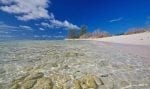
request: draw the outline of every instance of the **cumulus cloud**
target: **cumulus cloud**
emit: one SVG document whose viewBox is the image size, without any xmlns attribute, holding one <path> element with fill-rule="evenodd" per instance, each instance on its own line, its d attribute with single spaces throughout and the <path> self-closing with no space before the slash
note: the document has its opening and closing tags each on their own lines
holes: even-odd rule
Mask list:
<svg viewBox="0 0 150 89">
<path fill-rule="evenodd" d="M 112 23 L 114 22 L 118 22 L 124 19 L 122 17 L 118 17 L 120 18 L 113 19 L 108 22 Z"/>
<path fill-rule="evenodd" d="M 0 10 L 1 10 L 8 13 L 14 14 L 17 19 L 20 20 L 26 21 L 30 20 L 43 19 L 41 18 L 46 19 L 50 21 L 50 23 L 48 23 L 42 22 L 41 25 L 45 27 L 52 28 L 68 28 L 68 29 L 72 28 L 79 29 L 79 27 L 78 26 L 71 23 L 66 20 L 64 21 L 56 20 L 53 13 L 52 12 L 48 12 L 47 7 L 48 9 L 50 2 L 51 4 L 50 0 L 0 0 Z"/>
<path fill-rule="evenodd" d="M 35 19 L 44 18 L 46 19 L 54 17 L 52 16 L 54 15 L 49 15 L 48 12 L 49 11 L 45 8 L 48 8 L 48 4 L 50 3 L 49 0 L 0 0 L 0 3 L 4 5 L 1 5 L 0 8 L 1 10 L 6 12 L 15 14 L 18 19 L 21 20 L 28 20 Z"/>
<path fill-rule="evenodd" d="M 70 23 L 66 20 L 62 22 L 62 21 L 57 20 L 53 19 L 55 20 L 50 20 L 50 22 L 53 27 L 57 27 L 58 28 L 62 27 L 70 29 L 78 29 L 80 28 L 76 25 L 72 25 L 74 24 Z"/>
<path fill-rule="evenodd" d="M 52 20 L 50 20 L 48 24 L 47 22 L 42 22 L 41 25 L 45 27 L 52 28 L 59 28 L 72 29 L 80 29 L 78 26 L 71 23 L 66 20 L 65 21 L 61 21 L 54 19 Z"/>
</svg>

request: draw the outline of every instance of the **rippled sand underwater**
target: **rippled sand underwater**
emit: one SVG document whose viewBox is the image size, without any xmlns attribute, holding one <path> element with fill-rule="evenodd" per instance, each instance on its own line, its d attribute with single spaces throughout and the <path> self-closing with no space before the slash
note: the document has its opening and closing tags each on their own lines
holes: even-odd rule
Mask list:
<svg viewBox="0 0 150 89">
<path fill-rule="evenodd" d="M 41 41 L 32 40 L 28 41 L 20 41 L 0 42 L 0 89 L 150 89 L 150 63 L 143 63 L 144 58 L 126 53 L 121 52 L 117 49 L 109 45 L 103 45 L 100 43 L 92 41 Z"/>
</svg>

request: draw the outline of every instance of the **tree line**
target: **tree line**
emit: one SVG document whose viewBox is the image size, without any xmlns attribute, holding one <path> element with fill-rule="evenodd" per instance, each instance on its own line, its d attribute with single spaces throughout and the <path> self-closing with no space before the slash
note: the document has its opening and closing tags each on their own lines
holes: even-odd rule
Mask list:
<svg viewBox="0 0 150 89">
<path fill-rule="evenodd" d="M 86 34 L 88 29 L 86 25 L 84 25 L 79 28 L 81 29 L 69 29 L 68 34 L 68 38 L 71 39 L 79 38 L 83 35 Z"/>
<path fill-rule="evenodd" d="M 90 32 L 92 33 L 88 32 L 88 27 L 85 25 L 83 25 L 79 28 L 81 29 L 69 29 L 68 34 L 68 39 L 72 39 L 85 38 L 100 38 L 110 36 L 110 34 L 108 32 L 104 31 L 103 31 L 99 29 L 94 30 L 94 32 Z"/>
</svg>

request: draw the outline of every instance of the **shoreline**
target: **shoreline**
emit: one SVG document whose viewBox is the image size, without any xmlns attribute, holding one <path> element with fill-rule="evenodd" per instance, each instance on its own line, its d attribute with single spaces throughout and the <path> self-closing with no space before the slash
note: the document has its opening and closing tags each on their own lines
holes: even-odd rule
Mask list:
<svg viewBox="0 0 150 89">
<path fill-rule="evenodd" d="M 147 32 L 139 33 L 135 34 L 125 35 L 114 36 L 101 38 L 89 38 L 85 39 L 87 38 L 83 39 L 78 38 L 80 39 L 64 39 L 67 40 L 84 40 L 95 41 L 106 42 L 115 43 L 124 44 L 139 45 L 145 45 L 150 46 L 150 33 L 148 30 Z"/>
</svg>

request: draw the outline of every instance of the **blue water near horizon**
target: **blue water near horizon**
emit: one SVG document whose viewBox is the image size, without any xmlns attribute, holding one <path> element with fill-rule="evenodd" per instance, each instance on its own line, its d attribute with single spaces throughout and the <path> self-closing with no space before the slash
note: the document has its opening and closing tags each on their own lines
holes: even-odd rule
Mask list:
<svg viewBox="0 0 150 89">
<path fill-rule="evenodd" d="M 22 41 L 35 40 L 39 41 L 42 40 L 48 41 L 57 40 L 55 41 L 60 40 L 65 40 L 65 38 L 0 38 L 0 42 L 13 41 Z"/>
</svg>

